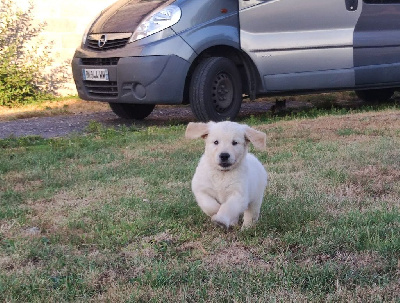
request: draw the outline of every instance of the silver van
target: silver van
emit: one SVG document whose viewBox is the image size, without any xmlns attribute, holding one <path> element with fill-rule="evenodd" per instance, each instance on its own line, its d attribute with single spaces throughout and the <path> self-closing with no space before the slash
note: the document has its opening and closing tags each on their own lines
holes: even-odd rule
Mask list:
<svg viewBox="0 0 400 303">
<path fill-rule="evenodd" d="M 341 90 L 355 90 L 357 95 L 363 100 L 388 100 L 400 86 L 400 0 L 119 0 L 99 14 L 85 33 L 81 46 L 77 49 L 72 62 L 73 74 L 79 95 L 82 99 L 108 102 L 111 108 L 118 116 L 129 119 L 143 119 L 149 115 L 156 104 L 190 104 L 194 114 L 201 121 L 234 119 L 240 108 L 243 95 L 253 100 L 259 96 L 308 93 Z"/>
</svg>

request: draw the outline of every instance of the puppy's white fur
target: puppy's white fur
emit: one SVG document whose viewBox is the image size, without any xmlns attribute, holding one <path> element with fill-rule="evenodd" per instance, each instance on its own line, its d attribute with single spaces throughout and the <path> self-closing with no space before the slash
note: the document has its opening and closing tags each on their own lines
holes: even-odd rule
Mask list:
<svg viewBox="0 0 400 303">
<path fill-rule="evenodd" d="M 186 138 L 192 139 L 201 138 L 205 139 L 205 150 L 196 169 L 192 182 L 192 189 L 199 207 L 217 224 L 228 228 L 232 226 L 238 224 L 239 216 L 244 213 L 242 229 L 252 226 L 258 219 L 268 176 L 263 166 L 256 157 L 248 152 L 248 146 L 250 141 L 257 149 L 264 150 L 266 143 L 266 135 L 245 125 L 227 121 L 218 123 L 211 122 L 207 123 L 189 123 L 186 130 Z"/>
</svg>

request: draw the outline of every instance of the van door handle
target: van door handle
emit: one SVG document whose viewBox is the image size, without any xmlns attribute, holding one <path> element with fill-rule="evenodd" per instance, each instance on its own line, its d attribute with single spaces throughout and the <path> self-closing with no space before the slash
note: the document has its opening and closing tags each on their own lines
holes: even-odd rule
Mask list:
<svg viewBox="0 0 400 303">
<path fill-rule="evenodd" d="M 358 7 L 358 0 L 345 0 L 347 10 L 350 11 L 356 11 Z"/>
</svg>

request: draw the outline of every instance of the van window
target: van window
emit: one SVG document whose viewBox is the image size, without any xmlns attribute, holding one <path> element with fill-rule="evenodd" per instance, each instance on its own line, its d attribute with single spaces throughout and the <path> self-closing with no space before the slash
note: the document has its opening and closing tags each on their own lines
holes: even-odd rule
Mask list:
<svg viewBox="0 0 400 303">
<path fill-rule="evenodd" d="M 400 4 L 400 0 L 364 0 L 365 3 L 372 4 Z"/>
</svg>

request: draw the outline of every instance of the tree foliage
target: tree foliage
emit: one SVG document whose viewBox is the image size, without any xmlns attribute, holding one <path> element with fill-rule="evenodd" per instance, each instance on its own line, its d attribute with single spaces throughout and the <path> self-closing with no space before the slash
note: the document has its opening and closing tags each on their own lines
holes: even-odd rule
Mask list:
<svg viewBox="0 0 400 303">
<path fill-rule="evenodd" d="M 13 0 L 0 0 L 0 105 L 5 106 L 14 106 L 47 97 L 56 94 L 57 89 L 61 88 L 66 76 L 66 63 L 61 66 L 51 68 L 54 60 L 52 56 L 52 43 L 45 44 L 39 35 L 44 29 L 46 25 L 45 23 L 35 23 L 33 13 L 34 6 L 31 2 L 27 10 L 21 10 Z"/>
</svg>

